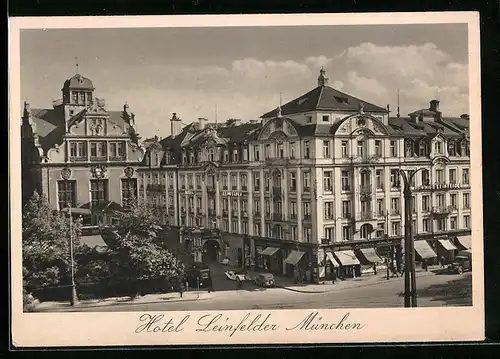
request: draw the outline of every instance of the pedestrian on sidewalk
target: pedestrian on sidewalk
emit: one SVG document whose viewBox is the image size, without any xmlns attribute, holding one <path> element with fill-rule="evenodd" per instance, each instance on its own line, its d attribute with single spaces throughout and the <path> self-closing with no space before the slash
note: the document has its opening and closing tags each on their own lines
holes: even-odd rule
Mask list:
<svg viewBox="0 0 500 359">
<path fill-rule="evenodd" d="M 183 298 L 183 293 L 185 289 L 184 286 L 183 280 L 179 280 L 179 290 L 180 298 Z"/>
<path fill-rule="evenodd" d="M 441 256 L 440 259 L 440 267 L 443 268 L 445 267 L 446 259 L 444 256 Z"/>
</svg>

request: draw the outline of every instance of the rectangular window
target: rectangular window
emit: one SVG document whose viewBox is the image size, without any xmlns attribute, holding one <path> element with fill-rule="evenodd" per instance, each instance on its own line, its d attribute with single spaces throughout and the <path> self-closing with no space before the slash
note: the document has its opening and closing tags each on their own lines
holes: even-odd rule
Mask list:
<svg viewBox="0 0 500 359">
<path fill-rule="evenodd" d="M 365 145 L 364 141 L 357 141 L 357 156 L 362 157 L 365 155 L 364 147 Z"/>
<path fill-rule="evenodd" d="M 391 169 L 390 176 L 391 176 L 390 181 L 391 179 L 391 187 L 394 188 L 399 188 L 400 186 L 400 175 L 399 170 L 395 169 Z"/>
<path fill-rule="evenodd" d="M 346 158 L 349 157 L 348 142 L 349 141 L 342 141 L 341 144 L 341 152 L 342 158 Z"/>
<path fill-rule="evenodd" d="M 309 159 L 310 157 L 310 142 L 308 141 L 304 141 L 304 159 Z"/>
<path fill-rule="evenodd" d="M 382 141 L 380 140 L 375 140 L 375 154 L 377 157 L 381 157 L 382 155 Z"/>
<path fill-rule="evenodd" d="M 470 209 L 470 194 L 468 193 L 464 193 L 463 196 L 463 209 Z"/>
<path fill-rule="evenodd" d="M 279 158 L 284 158 L 284 147 L 283 143 L 280 143 L 276 145 L 276 150 L 278 159 Z"/>
<path fill-rule="evenodd" d="M 264 150 L 265 148 L 265 159 L 270 159 L 271 157 L 271 146 L 270 144 L 266 144 Z"/>
<path fill-rule="evenodd" d="M 444 175 L 443 170 L 439 169 L 436 169 L 435 174 L 436 172 L 436 183 L 439 184 L 444 184 Z"/>
<path fill-rule="evenodd" d="M 92 206 L 97 206 L 100 202 L 109 200 L 108 199 L 108 180 L 105 180 L 100 179 L 96 180 L 91 180 L 90 183 L 91 200 Z"/>
<path fill-rule="evenodd" d="M 342 229 L 342 239 L 343 241 L 347 241 L 351 240 L 351 227 L 349 226 L 343 226 Z"/>
<path fill-rule="evenodd" d="M 57 181 L 58 189 L 58 197 L 59 211 L 69 206 L 76 207 L 76 181 L 72 180 L 65 181 Z"/>
<path fill-rule="evenodd" d="M 391 223 L 392 231 L 392 235 L 395 236 L 399 236 L 400 234 L 400 232 L 401 226 L 399 221 L 394 221 Z"/>
<path fill-rule="evenodd" d="M 342 202 L 342 218 L 346 219 L 351 217 L 351 203 L 349 200 L 345 200 L 343 201 Z"/>
<path fill-rule="evenodd" d="M 440 208 L 443 208 L 445 205 L 445 199 L 444 194 L 437 194 L 436 197 L 437 206 Z"/>
<path fill-rule="evenodd" d="M 324 174 L 324 191 L 333 191 L 332 180 L 333 174 L 332 176 L 332 171 L 325 171 Z"/>
<path fill-rule="evenodd" d="M 258 172 L 254 172 L 253 177 L 253 183 L 254 191 L 260 191 L 260 173 Z"/>
<path fill-rule="evenodd" d="M 349 171 L 342 171 L 341 174 L 341 183 L 342 191 L 348 191 L 351 189 L 350 182 L 350 175 Z"/>
<path fill-rule="evenodd" d="M 311 187 L 311 174 L 308 170 L 307 172 L 303 172 L 303 191 L 306 192 L 310 192 Z"/>
<path fill-rule="evenodd" d="M 247 178 L 247 174 L 243 173 L 240 174 L 240 178 L 241 190 L 246 192 L 248 184 Z"/>
<path fill-rule="evenodd" d="M 383 170 L 379 169 L 377 170 L 376 171 L 376 188 L 379 189 L 383 189 L 384 178 L 383 174 Z"/>
<path fill-rule="evenodd" d="M 457 208 L 457 194 L 453 193 L 451 194 L 450 195 L 450 205 L 452 209 L 456 210 Z"/>
<path fill-rule="evenodd" d="M 233 190 L 237 190 L 237 175 L 235 174 L 231 174 L 231 189 Z"/>
<path fill-rule="evenodd" d="M 334 238 L 334 228 L 332 227 L 328 227 L 324 228 L 324 238 L 329 242 L 333 242 Z"/>
<path fill-rule="evenodd" d="M 385 215 L 385 212 L 384 199 L 377 199 L 377 215 L 380 217 Z"/>
<path fill-rule="evenodd" d="M 430 208 L 430 199 L 428 195 L 423 195 L 422 198 L 422 211 L 424 212 L 428 212 Z"/>
<path fill-rule="evenodd" d="M 437 154 L 441 154 L 443 153 L 442 142 L 441 142 L 437 141 L 439 142 L 435 142 L 435 153 Z"/>
<path fill-rule="evenodd" d="M 260 147 L 259 145 L 255 145 L 254 148 L 254 160 L 256 161 L 260 161 Z"/>
<path fill-rule="evenodd" d="M 396 198 L 391 198 L 391 214 L 395 215 L 399 215 L 400 211 L 400 198 Z"/>
<path fill-rule="evenodd" d="M 303 229 L 303 235 L 304 241 L 308 243 L 311 242 L 312 232 L 312 228 L 306 228 L 308 227 L 304 228 Z"/>
<path fill-rule="evenodd" d="M 457 178 L 456 169 L 449 169 L 449 183 L 451 184 L 455 184 L 457 182 Z"/>
<path fill-rule="evenodd" d="M 298 231 L 297 227 L 293 226 L 291 228 L 291 240 L 296 241 L 297 241 L 298 237 Z"/>
<path fill-rule="evenodd" d="M 468 185 L 469 183 L 469 169 L 462 169 L 462 184 Z"/>
<path fill-rule="evenodd" d="M 446 219 L 442 218 L 440 218 L 436 220 L 437 226 L 437 231 L 445 231 L 446 229 Z"/>
<path fill-rule="evenodd" d="M 295 142 L 290 142 L 289 147 L 290 154 L 289 154 L 291 159 L 295 159 L 295 151 L 296 153 L 295 146 Z"/>
<path fill-rule="evenodd" d="M 432 232 L 432 223 L 430 219 L 423 219 L 422 223 L 423 225 L 423 232 L 428 232 L 426 233 Z"/>
<path fill-rule="evenodd" d="M 325 122 L 329 122 L 329 115 L 323 115 L 322 117 L 322 121 Z"/>
<path fill-rule="evenodd" d="M 468 229 L 472 228 L 471 227 L 470 215 L 464 215 L 463 217 L 464 227 Z"/>
<path fill-rule="evenodd" d="M 450 229 L 452 230 L 456 230 L 457 228 L 457 217 L 450 217 Z"/>
<path fill-rule="evenodd" d="M 233 220 L 232 223 L 232 233 L 237 233 L 239 232 L 238 227 L 238 221 Z"/>
<path fill-rule="evenodd" d="M 326 140 L 327 141 L 323 141 L 323 158 L 330 158 L 330 141 Z"/>
<path fill-rule="evenodd" d="M 390 143 L 390 153 L 391 157 L 396 157 L 398 156 L 397 145 L 397 141 L 393 140 L 391 140 Z"/>
<path fill-rule="evenodd" d="M 329 220 L 334 218 L 334 202 L 330 201 L 324 203 L 324 218 L 325 220 Z"/>
<path fill-rule="evenodd" d="M 71 143 L 70 144 L 70 156 L 72 157 L 76 157 L 78 156 L 77 147 L 77 143 L 73 142 Z"/>
<path fill-rule="evenodd" d="M 290 216 L 292 219 L 296 219 L 297 217 L 297 202 L 293 201 L 291 201 L 289 205 Z"/>
<path fill-rule="evenodd" d="M 73 91 L 72 93 L 72 97 L 73 103 L 78 103 L 78 93 Z"/>
<path fill-rule="evenodd" d="M 253 235 L 257 236 L 261 236 L 261 227 L 260 223 L 254 223 L 253 226 Z"/>
<path fill-rule="evenodd" d="M 311 212 L 310 211 L 310 203 L 308 202 L 303 202 L 303 215 L 304 219 L 309 219 L 310 217 Z"/>
<path fill-rule="evenodd" d="M 242 233 L 244 234 L 248 234 L 248 223 L 247 221 L 243 221 L 242 224 Z"/>
<path fill-rule="evenodd" d="M 121 179 L 122 206 L 125 208 L 128 208 L 137 198 L 137 180 L 133 178 L 129 178 L 131 179 Z"/>
<path fill-rule="evenodd" d="M 296 172 L 290 172 L 290 192 L 296 192 L 297 186 Z"/>
</svg>

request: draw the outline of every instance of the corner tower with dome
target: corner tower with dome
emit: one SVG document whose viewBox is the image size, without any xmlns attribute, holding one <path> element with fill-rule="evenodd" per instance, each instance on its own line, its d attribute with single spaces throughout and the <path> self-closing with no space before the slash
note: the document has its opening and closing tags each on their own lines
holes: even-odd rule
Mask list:
<svg viewBox="0 0 500 359">
<path fill-rule="evenodd" d="M 53 101 L 51 108 L 32 108 L 27 99 L 24 103 L 21 130 L 22 134 L 23 200 L 29 199 L 35 191 L 46 196 L 53 210 L 67 210 L 69 206 L 75 215 L 82 215 L 86 225 L 91 226 L 106 220 L 105 209 L 116 208 L 126 205 L 127 199 L 137 195 L 136 165 L 142 161 L 144 151 L 139 144 L 134 114 L 130 112 L 129 106 L 126 102 L 121 110 L 108 110 L 104 100 L 95 96 L 95 87 L 90 79 L 77 73 L 63 83 L 62 98 Z"/>
</svg>

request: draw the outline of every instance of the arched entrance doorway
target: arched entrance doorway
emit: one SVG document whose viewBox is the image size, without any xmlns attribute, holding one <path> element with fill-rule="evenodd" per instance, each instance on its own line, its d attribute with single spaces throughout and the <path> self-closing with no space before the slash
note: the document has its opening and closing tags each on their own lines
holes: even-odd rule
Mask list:
<svg viewBox="0 0 500 359">
<path fill-rule="evenodd" d="M 371 237 L 371 233 L 372 233 L 374 229 L 372 225 L 367 223 L 368 224 L 363 224 L 360 229 L 360 237 L 364 239 L 368 239 Z"/>
<path fill-rule="evenodd" d="M 203 261 L 206 262 L 212 262 L 217 261 L 218 257 L 218 253 L 220 252 L 220 245 L 218 241 L 214 239 L 208 239 L 203 245 Z"/>
</svg>

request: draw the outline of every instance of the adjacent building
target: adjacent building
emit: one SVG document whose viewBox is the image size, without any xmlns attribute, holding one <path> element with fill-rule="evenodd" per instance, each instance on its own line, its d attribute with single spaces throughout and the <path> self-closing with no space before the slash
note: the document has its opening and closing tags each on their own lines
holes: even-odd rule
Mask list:
<svg viewBox="0 0 500 359">
<path fill-rule="evenodd" d="M 85 227 L 95 227 L 104 220 L 106 209 L 118 209 L 127 205 L 127 200 L 137 196 L 137 166 L 143 159 L 145 150 L 139 145 L 139 137 L 136 131 L 134 114 L 130 112 L 128 104 L 124 105 L 121 111 L 108 110 L 103 99 L 95 97 L 95 89 L 91 80 L 78 74 L 64 81 L 61 99 L 53 101 L 52 108 L 34 109 L 25 101 L 22 122 L 22 192 L 24 201 L 30 198 L 35 190 L 45 195 L 54 210 L 72 209 L 72 213 L 83 218 Z"/>
<path fill-rule="evenodd" d="M 456 245 L 449 240 L 470 234 L 470 193 L 469 116 L 446 117 L 439 111 L 439 100 L 432 100 L 428 109 L 417 110 L 406 117 L 390 117 L 389 107 L 379 107 L 330 87 L 322 68 L 317 85 L 311 91 L 263 115 L 259 121 L 242 122 L 236 119 L 210 124 L 203 117 L 185 127 L 175 112 L 170 120 L 171 136 L 150 145 L 139 170 L 139 197 L 146 201 L 153 201 L 164 208 L 163 222 L 187 230 L 185 238 L 190 241 L 193 228 L 218 229 L 222 235 L 195 247 L 214 253 L 236 265 L 251 266 L 290 275 L 299 270 L 312 273 L 313 279 L 323 278 L 336 268 L 344 275 L 359 275 L 360 264 L 381 260 L 380 255 L 400 258 L 404 213 L 403 188 L 400 170 L 412 177 L 413 199 L 411 205 L 414 232 L 417 238 L 416 249 L 423 259 L 448 254 Z"/>
</svg>

